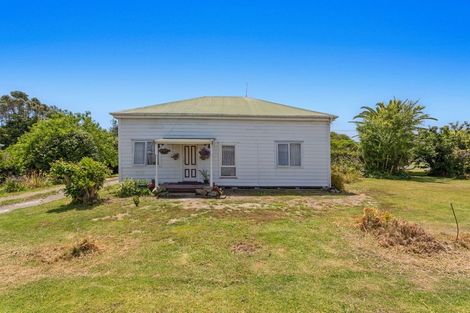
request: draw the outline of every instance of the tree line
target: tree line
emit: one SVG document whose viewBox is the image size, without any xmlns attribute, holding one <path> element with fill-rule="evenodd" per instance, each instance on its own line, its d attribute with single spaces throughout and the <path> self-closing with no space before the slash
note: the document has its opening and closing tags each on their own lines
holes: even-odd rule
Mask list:
<svg viewBox="0 0 470 313">
<path fill-rule="evenodd" d="M 470 126 L 469 122 L 453 123 L 440 127 L 424 127 L 425 120 L 437 120 L 425 112 L 425 106 L 421 105 L 417 101 L 393 99 L 386 103 L 381 102 L 372 107 L 366 106 L 362 107 L 362 111 L 354 118 L 358 135 L 358 143 L 345 135 L 332 134 L 332 160 L 333 168 L 343 173 L 359 173 L 368 176 L 375 176 L 406 175 L 407 168 L 418 167 L 427 169 L 431 175 L 438 176 L 466 178 L 470 177 Z"/>
<path fill-rule="evenodd" d="M 25 189 L 25 185 L 29 185 L 33 188 L 47 184 L 46 181 L 61 182 L 66 183 L 66 192 L 79 202 L 94 202 L 97 198 L 97 191 L 103 184 L 105 178 L 112 171 L 117 171 L 118 162 L 117 147 L 117 125 L 113 122 L 113 127 L 108 130 L 101 127 L 97 122 L 92 119 L 90 112 L 80 113 L 72 113 L 57 107 L 45 104 L 36 98 L 30 98 L 26 93 L 19 91 L 14 91 L 7 95 L 0 97 L 0 143 L 2 147 L 0 154 L 0 180 L 7 191 L 19 191 Z"/>
</svg>

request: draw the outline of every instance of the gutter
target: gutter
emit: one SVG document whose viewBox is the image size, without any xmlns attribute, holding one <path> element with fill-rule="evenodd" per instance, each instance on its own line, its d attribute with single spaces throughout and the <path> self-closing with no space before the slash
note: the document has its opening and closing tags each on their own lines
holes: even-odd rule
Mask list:
<svg viewBox="0 0 470 313">
<path fill-rule="evenodd" d="M 110 113 L 116 119 L 130 118 L 150 118 L 173 119 L 187 118 L 194 119 L 229 119 L 260 120 L 301 120 L 305 121 L 312 120 L 318 120 L 322 121 L 326 120 L 331 122 L 338 117 L 334 115 L 316 116 L 295 115 L 285 116 L 259 115 L 255 116 L 251 115 L 238 115 L 216 114 L 203 114 L 183 113 L 179 114 L 145 113 L 133 113 L 114 112 Z"/>
</svg>

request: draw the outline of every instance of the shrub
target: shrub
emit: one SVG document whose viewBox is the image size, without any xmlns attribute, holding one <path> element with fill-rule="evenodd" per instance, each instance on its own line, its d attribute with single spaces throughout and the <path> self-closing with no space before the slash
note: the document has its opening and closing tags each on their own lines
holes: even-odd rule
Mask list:
<svg viewBox="0 0 470 313">
<path fill-rule="evenodd" d="M 386 226 L 392 218 L 392 216 L 389 212 L 385 211 L 381 211 L 375 208 L 364 208 L 363 213 L 361 220 L 360 226 L 361 230 L 366 231 L 374 230 L 386 227 Z"/>
<path fill-rule="evenodd" d="M 414 151 L 416 163 L 424 162 L 429 168 L 431 174 L 437 176 L 458 177 L 465 178 L 470 176 L 470 123 L 466 122 L 461 124 L 457 123 L 448 125 L 441 127 L 431 127 L 427 129 L 421 129 L 418 134 Z"/>
<path fill-rule="evenodd" d="M 150 193 L 150 191 L 146 180 L 137 180 L 129 178 L 127 178 L 122 182 L 121 182 L 117 193 L 119 197 L 123 197 L 140 196 L 145 195 Z"/>
<path fill-rule="evenodd" d="M 335 188 L 340 191 L 344 191 L 345 189 L 345 181 L 343 176 L 341 173 L 332 171 L 331 176 L 331 184 L 333 188 Z"/>
<path fill-rule="evenodd" d="M 31 173 L 24 176 L 22 176 L 22 180 L 27 188 L 33 189 L 36 188 L 45 187 L 51 185 L 51 182 L 48 176 L 41 172 L 31 172 Z"/>
<path fill-rule="evenodd" d="M 138 195 L 134 195 L 136 196 L 133 196 L 133 201 L 136 207 L 138 207 L 140 203 L 140 197 Z"/>
<path fill-rule="evenodd" d="M 65 191 L 66 195 L 72 197 L 74 202 L 89 204 L 98 201 L 98 192 L 102 187 L 106 178 L 111 173 L 105 165 L 90 158 L 86 157 L 77 163 L 74 163 L 62 161 L 58 161 L 53 164 L 51 170 L 51 176 L 57 180 L 64 182 L 66 186 Z"/>
<path fill-rule="evenodd" d="M 26 187 L 22 180 L 18 178 L 14 177 L 10 177 L 6 179 L 4 183 L 4 188 L 5 192 L 9 193 L 14 192 L 22 191 L 26 189 Z"/>
</svg>

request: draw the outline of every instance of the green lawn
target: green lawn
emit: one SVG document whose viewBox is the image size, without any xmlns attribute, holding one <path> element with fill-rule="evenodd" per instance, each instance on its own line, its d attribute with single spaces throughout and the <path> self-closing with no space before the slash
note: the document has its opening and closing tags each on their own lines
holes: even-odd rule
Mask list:
<svg viewBox="0 0 470 313">
<path fill-rule="evenodd" d="M 0 312 L 466 312 L 470 311 L 470 251 L 462 249 L 431 257 L 414 255 L 379 247 L 374 238 L 362 234 L 355 225 L 364 207 L 374 205 L 389 209 L 396 215 L 419 223 L 439 238 L 446 239 L 454 233 L 454 226 L 448 203 L 455 202 L 464 232 L 470 232 L 470 182 L 423 178 L 407 181 L 379 180 L 367 179 L 349 186 L 350 194 L 336 195 L 313 191 L 239 191 L 222 200 L 172 200 L 143 198 L 139 207 L 135 209 L 131 199 L 120 199 L 112 196 L 112 188 L 103 193 L 104 203 L 91 208 L 69 205 L 63 200 L 38 207 L 19 210 L 0 216 Z M 56 259 L 66 248 L 85 238 L 94 239 L 101 252 L 71 260 Z"/>
</svg>

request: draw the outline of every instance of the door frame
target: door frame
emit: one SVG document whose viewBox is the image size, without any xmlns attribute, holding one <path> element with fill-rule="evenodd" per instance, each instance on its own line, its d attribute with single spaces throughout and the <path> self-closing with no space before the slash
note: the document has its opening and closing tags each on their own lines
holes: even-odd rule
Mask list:
<svg viewBox="0 0 470 313">
<path fill-rule="evenodd" d="M 182 171 L 181 169 L 182 181 L 185 182 L 197 182 L 198 178 L 198 173 L 197 150 L 197 145 L 191 144 L 182 144 L 182 152 L 183 156 L 181 159 Z M 186 163 L 186 149 L 188 146 L 188 154 L 190 161 Z M 186 171 L 188 171 L 188 177 L 186 177 Z"/>
</svg>

